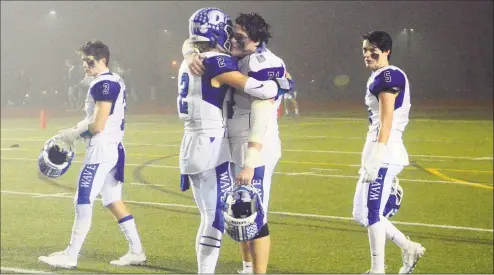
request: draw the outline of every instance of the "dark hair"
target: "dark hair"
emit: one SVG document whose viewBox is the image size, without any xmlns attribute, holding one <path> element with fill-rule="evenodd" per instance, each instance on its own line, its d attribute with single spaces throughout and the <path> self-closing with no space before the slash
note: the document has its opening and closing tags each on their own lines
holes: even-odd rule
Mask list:
<svg viewBox="0 0 494 275">
<path fill-rule="evenodd" d="M 235 23 L 241 26 L 247 33 L 250 39 L 255 42 L 259 42 L 260 47 L 263 42 L 267 44 L 270 37 L 273 37 L 269 31 L 270 25 L 266 23 L 266 22 L 260 14 L 256 13 L 250 13 L 246 14 L 241 12 L 236 19 Z"/>
<path fill-rule="evenodd" d="M 392 47 L 392 41 L 391 37 L 387 32 L 381 31 L 372 31 L 368 33 L 363 35 L 363 40 L 367 40 L 378 48 L 383 52 L 388 51 L 389 49 L 390 52 L 387 58 L 388 58 L 389 61 L 391 57 Z"/>
<path fill-rule="evenodd" d="M 110 55 L 109 48 L 105 44 L 98 40 L 93 40 L 87 42 L 79 48 L 79 53 L 82 53 L 87 56 L 94 56 L 94 59 L 99 61 L 103 58 L 107 59 L 105 63 L 107 67 L 110 60 Z"/>
</svg>

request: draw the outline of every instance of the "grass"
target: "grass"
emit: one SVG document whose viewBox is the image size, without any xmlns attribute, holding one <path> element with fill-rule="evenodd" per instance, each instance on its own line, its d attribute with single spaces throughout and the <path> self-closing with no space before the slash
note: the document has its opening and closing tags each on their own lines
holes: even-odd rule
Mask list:
<svg viewBox="0 0 494 275">
<path fill-rule="evenodd" d="M 178 151 L 182 133 L 182 123 L 175 116 L 135 115 L 129 116 L 125 139 L 127 154 L 126 180 L 124 194 L 135 218 L 149 259 L 146 267 L 112 267 L 108 262 L 126 253 L 127 244 L 117 224 L 99 202 L 95 203 L 92 228 L 84 245 L 78 268 L 74 270 L 54 270 L 38 262 L 38 256 L 64 249 L 69 241 L 73 218 L 73 199 L 80 162 L 76 162 L 64 177 L 51 181 L 38 178 L 36 159 L 44 142 L 59 129 L 72 126 L 77 120 L 72 118 L 50 120 L 47 129 L 39 130 L 38 120 L 29 119 L 14 119 L 2 120 L 1 145 L 1 266 L 8 267 L 49 271 L 60 273 L 197 273 L 194 243 L 199 217 L 190 191 L 182 193 L 179 189 Z M 366 230 L 350 219 L 357 172 L 367 126 L 366 113 L 355 115 L 355 119 L 344 119 L 348 113 L 327 114 L 297 119 L 280 119 L 280 129 L 283 146 L 282 158 L 273 177 L 270 205 L 270 230 L 272 234 L 272 248 L 269 273 L 362 273 L 371 266 Z M 417 113 L 417 119 L 412 119 L 405 134 L 404 139 L 412 164 L 399 175 L 405 194 L 400 212 L 392 219 L 402 231 L 427 248 L 426 256 L 420 261 L 414 273 L 493 273 L 493 126 L 491 117 L 486 120 L 449 120 L 434 114 L 430 120 L 422 113 Z M 242 266 L 237 244 L 225 235 L 217 270 L 218 273 L 234 273 Z M 400 249 L 388 241 L 386 253 L 388 272 L 397 272 L 401 264 Z M 454 226 L 465 228 L 430 227 L 414 224 L 402 224 L 398 222 Z M 81 161 L 83 154 L 83 147 L 78 145 L 76 160 Z M 316 217 L 287 215 L 283 212 L 320 215 Z M 474 187 L 463 182 L 478 183 Z M 18 144 L 19 148 L 10 148 L 14 144 Z M 431 169 L 441 174 L 431 174 Z"/>
</svg>

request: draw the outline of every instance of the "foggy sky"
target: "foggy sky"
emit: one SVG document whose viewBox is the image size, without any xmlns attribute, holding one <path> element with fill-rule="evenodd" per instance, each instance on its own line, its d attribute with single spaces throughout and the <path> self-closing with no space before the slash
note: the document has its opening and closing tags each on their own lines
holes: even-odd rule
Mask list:
<svg viewBox="0 0 494 275">
<path fill-rule="evenodd" d="M 15 73 L 22 69 L 31 74 L 39 86 L 48 86 L 57 82 L 64 70 L 63 63 L 66 58 L 79 59 L 74 52 L 89 39 L 100 39 L 110 47 L 111 61 L 116 60 L 131 68 L 136 80 L 142 88 L 149 82 L 161 81 L 165 87 L 159 87 L 160 92 L 176 95 L 176 82 L 162 82 L 177 72 L 171 66 L 172 59 L 181 62 L 181 46 L 188 33 L 188 20 L 191 14 L 201 7 L 211 6 L 223 9 L 234 18 L 240 12 L 260 12 L 272 27 L 273 37 L 267 45 L 273 52 L 284 59 L 288 69 L 295 78 L 301 95 L 305 91 L 312 96 L 333 99 L 362 98 L 369 73 L 364 66 L 361 51 L 361 35 L 372 30 L 383 30 L 392 34 L 394 45 L 391 63 L 404 69 L 410 78 L 413 97 L 437 99 L 454 97 L 492 100 L 493 92 L 493 1 L 439 1 L 435 2 L 397 1 L 368 1 L 364 2 L 344 1 L 246 1 L 146 2 L 118 1 L 104 2 L 89 1 L 25 2 L 7 2 L 1 1 L 1 54 L 2 86 L 9 73 Z M 343 95 L 331 90 L 330 84 L 333 78 L 340 74 L 350 75 L 349 91 Z M 403 28 L 414 29 L 414 33 L 404 34 Z M 48 14 L 52 10 L 57 12 L 55 16 Z"/>
</svg>

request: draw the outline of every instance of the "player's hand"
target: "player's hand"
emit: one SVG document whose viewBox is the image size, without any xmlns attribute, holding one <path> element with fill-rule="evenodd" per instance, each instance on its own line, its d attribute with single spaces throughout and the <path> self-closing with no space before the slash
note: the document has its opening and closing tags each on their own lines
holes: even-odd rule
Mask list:
<svg viewBox="0 0 494 275">
<path fill-rule="evenodd" d="M 199 54 L 195 53 L 190 53 L 192 54 L 187 54 L 185 58 L 190 71 L 193 75 L 198 76 L 204 74 L 205 70 L 205 68 L 203 64 L 203 59 L 204 61 L 205 57 Z"/>
<path fill-rule="evenodd" d="M 377 179 L 379 171 L 381 165 L 379 163 L 375 162 L 374 163 L 370 162 L 366 164 L 365 164 L 363 168 L 363 173 L 364 171 L 363 177 L 363 181 L 366 182 L 371 183 L 375 181 Z"/>
<path fill-rule="evenodd" d="M 279 96 L 283 95 L 288 92 L 294 89 L 295 85 L 295 81 L 292 80 L 287 78 L 277 78 L 273 81 L 275 81 L 278 87 L 278 92 L 277 96 Z"/>
<path fill-rule="evenodd" d="M 382 143 L 376 143 L 373 148 L 371 152 L 370 156 L 366 163 L 364 164 L 363 171 L 363 181 L 371 183 L 375 181 L 378 177 L 379 171 L 383 164 L 382 163 L 383 158 L 386 145 Z"/>
<path fill-rule="evenodd" d="M 235 183 L 237 183 L 241 185 L 247 185 L 251 183 L 254 175 L 254 168 L 251 168 L 245 167 L 236 175 L 235 179 Z"/>
<path fill-rule="evenodd" d="M 60 138 L 68 142 L 69 143 L 73 143 L 79 136 L 79 134 L 76 128 L 76 127 L 72 128 L 71 128 L 59 131 L 58 134 Z"/>
</svg>

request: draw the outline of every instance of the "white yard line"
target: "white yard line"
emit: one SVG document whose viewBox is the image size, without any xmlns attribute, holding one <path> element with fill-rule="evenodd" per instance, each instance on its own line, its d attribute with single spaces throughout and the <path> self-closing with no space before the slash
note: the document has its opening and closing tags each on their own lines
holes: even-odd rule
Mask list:
<svg viewBox="0 0 494 275">
<path fill-rule="evenodd" d="M 273 172 L 276 174 L 287 176 L 312 176 L 319 177 L 340 178 L 349 178 L 358 179 L 358 176 L 347 175 L 329 174 L 318 174 L 314 172 Z M 412 179 L 400 178 L 400 181 L 405 182 L 415 182 L 426 183 L 449 184 L 458 184 L 462 185 L 462 183 L 452 181 L 436 180 L 422 180 Z M 166 165 L 153 164 L 149 164 L 144 167 L 162 168 L 171 169 L 178 169 L 178 166 Z M 37 161 L 37 159 L 25 158 L 11 158 L 2 156 L 1 160 L 27 161 L 33 161 L 31 162 Z M 124 165 L 134 167 L 139 166 L 143 166 L 143 164 L 127 163 Z M 75 160 L 73 163 L 82 163 L 82 161 Z M 481 183 L 475 183 L 478 184 L 483 184 Z"/>
<path fill-rule="evenodd" d="M 16 268 L 10 267 L 6 267 L 2 266 L 0 267 L 2 272 L 5 271 L 15 273 L 20 273 L 37 274 L 37 273 L 52 274 L 56 272 L 51 271 L 32 270 L 28 269 Z"/>
<path fill-rule="evenodd" d="M 441 225 L 421 223 L 407 222 L 393 221 L 393 223 L 398 224 L 414 226 L 426 227 L 458 230 L 469 231 L 494 232 L 493 229 L 478 228 L 448 225 Z M 351 217 L 346 217 L 336 216 L 322 215 L 302 213 L 280 212 L 276 211 L 272 211 L 269 213 L 286 216 L 307 217 L 311 217 L 327 219 L 350 220 L 354 219 Z M 6 190 L 1 190 L 1 193 L 19 195 L 36 197 L 41 196 L 59 198 L 68 198 L 73 199 L 73 196 L 61 196 L 58 194 L 48 194 L 25 192 L 14 191 Z M 145 205 L 156 205 L 168 207 L 191 208 L 197 209 L 197 206 L 193 205 L 174 204 L 153 202 L 135 201 L 125 201 L 128 203 L 140 204 Z"/>
<path fill-rule="evenodd" d="M 433 155 L 413 154 L 409 154 L 410 157 L 430 158 L 447 159 L 456 159 L 475 160 L 479 161 L 486 160 L 493 160 L 492 156 L 483 157 L 463 156 L 455 156 Z M 343 151 L 335 150 L 319 150 L 297 149 L 282 149 L 282 151 L 290 152 L 309 153 L 314 153 L 337 154 L 342 154 L 361 155 L 362 152 Z M 180 144 L 173 144 L 151 143 L 140 143 L 124 142 L 125 145 L 140 146 L 163 147 L 180 147 Z M 1 140 L 27 141 L 45 142 L 46 140 L 42 139 L 22 138 L 6 138 L 2 137 Z"/>
</svg>

